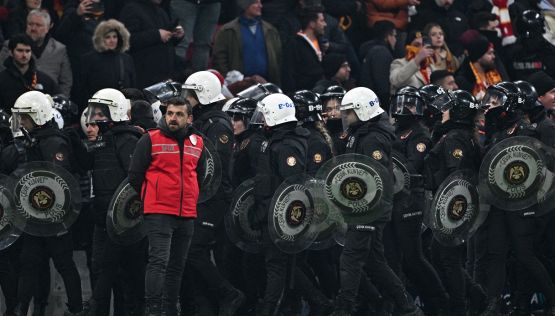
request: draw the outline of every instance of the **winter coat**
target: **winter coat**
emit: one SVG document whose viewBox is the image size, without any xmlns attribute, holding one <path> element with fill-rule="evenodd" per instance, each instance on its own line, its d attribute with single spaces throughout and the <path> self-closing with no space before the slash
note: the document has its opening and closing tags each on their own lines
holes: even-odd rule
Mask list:
<svg viewBox="0 0 555 316">
<path fill-rule="evenodd" d="M 243 50 L 241 28 L 238 17 L 223 26 L 217 33 L 214 46 L 213 61 L 214 68 L 224 75 L 231 70 L 236 70 L 243 72 Z M 267 22 L 261 20 L 262 26 L 262 30 L 266 45 L 266 51 L 268 62 L 268 76 L 267 81 L 280 85 L 281 79 L 282 54 L 280 38 L 277 29 Z"/>
<path fill-rule="evenodd" d="M 284 61 L 282 85 L 283 90 L 287 92 L 292 92 L 303 89 L 312 89 L 315 83 L 319 80 L 324 78 L 324 72 L 321 64 L 314 50 L 306 40 L 302 36 L 297 35 L 289 41 L 284 50 Z"/>
</svg>

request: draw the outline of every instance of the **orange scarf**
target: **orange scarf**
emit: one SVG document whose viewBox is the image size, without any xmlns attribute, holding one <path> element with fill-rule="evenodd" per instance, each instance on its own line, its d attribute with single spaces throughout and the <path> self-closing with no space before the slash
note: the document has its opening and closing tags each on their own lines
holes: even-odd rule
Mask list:
<svg viewBox="0 0 555 316">
<path fill-rule="evenodd" d="M 482 78 L 476 69 L 474 63 L 470 62 L 470 67 L 475 77 L 476 82 L 473 88 L 473 95 L 475 96 L 479 94 L 480 92 L 484 92 L 489 86 L 496 84 L 502 81 L 501 76 L 497 70 L 493 69 L 494 70 L 489 70 L 485 72 L 485 83 Z"/>
<path fill-rule="evenodd" d="M 36 70 L 34 73 L 33 71 L 32 81 L 30 86 L 26 86 L 26 87 L 29 91 L 33 91 L 37 85 L 37 80 L 38 82 Z"/>
<path fill-rule="evenodd" d="M 430 83 L 431 68 L 430 67 L 433 61 L 431 57 L 429 57 L 420 63 L 420 68 L 419 70 L 423 77 L 426 85 Z M 406 51 L 406 55 L 405 57 L 407 61 L 414 59 L 416 55 L 417 55 L 421 48 L 410 45 L 406 45 L 405 47 Z"/>
</svg>

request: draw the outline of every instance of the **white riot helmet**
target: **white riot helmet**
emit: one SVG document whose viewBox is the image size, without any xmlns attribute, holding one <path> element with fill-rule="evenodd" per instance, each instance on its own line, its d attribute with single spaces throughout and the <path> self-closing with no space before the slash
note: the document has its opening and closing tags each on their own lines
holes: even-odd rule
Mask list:
<svg viewBox="0 0 555 316">
<path fill-rule="evenodd" d="M 347 92 L 344 96 L 341 102 L 340 110 L 343 111 L 351 109 L 354 111 L 360 121 L 367 121 L 378 116 L 385 111 L 380 107 L 380 103 L 378 98 L 376 94 L 370 89 L 365 87 L 357 87 Z"/>
<path fill-rule="evenodd" d="M 295 107 L 293 102 L 286 94 L 276 93 L 267 96 L 260 101 L 254 114 L 251 120 L 251 124 L 256 124 L 260 122 L 263 116 L 266 125 L 271 127 L 289 122 L 296 122 L 297 120 L 295 113 Z"/>
<path fill-rule="evenodd" d="M 12 109 L 12 120 L 11 124 L 12 128 L 12 132 L 16 133 L 19 132 L 21 127 L 22 127 L 21 120 L 22 115 L 28 115 L 35 125 L 41 126 L 53 120 L 53 102 L 51 97 L 38 91 L 30 91 L 23 94 L 16 100 Z"/>
<path fill-rule="evenodd" d="M 81 128 L 84 134 L 86 135 L 87 131 L 87 125 L 86 125 L 88 121 L 87 122 L 88 116 L 88 108 L 85 108 L 82 113 L 80 117 L 80 122 Z"/>
<path fill-rule="evenodd" d="M 199 71 L 189 76 L 183 85 L 182 88 L 186 94 L 193 93 L 198 99 L 200 104 L 205 105 L 226 99 L 222 93 L 222 87 L 220 81 L 216 75 L 208 71 Z"/>
<path fill-rule="evenodd" d="M 120 122 L 129 120 L 128 111 L 130 108 L 130 101 L 123 94 L 123 93 L 115 89 L 109 88 L 98 90 L 88 101 L 88 105 L 89 109 L 88 113 L 88 121 L 107 122 Z"/>
<path fill-rule="evenodd" d="M 62 130 L 64 126 L 64 120 L 61 113 L 56 109 L 53 109 L 53 116 L 54 120 L 56 123 L 59 129 Z"/>
<path fill-rule="evenodd" d="M 161 103 L 159 100 L 151 104 L 151 106 L 153 114 L 153 119 L 155 123 L 158 123 L 161 119 L 163 115 L 162 116 L 162 112 L 160 108 Z"/>
</svg>

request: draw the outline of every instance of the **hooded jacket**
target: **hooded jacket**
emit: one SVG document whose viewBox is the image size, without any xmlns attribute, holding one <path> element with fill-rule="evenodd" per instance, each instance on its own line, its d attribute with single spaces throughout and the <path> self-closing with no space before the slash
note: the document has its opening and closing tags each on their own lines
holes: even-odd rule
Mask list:
<svg viewBox="0 0 555 316">
<path fill-rule="evenodd" d="M 135 87 L 135 69 L 133 59 L 129 55 L 125 53 L 130 48 L 130 33 L 121 22 L 113 19 L 101 22 L 96 28 L 93 37 L 93 43 L 95 51 L 83 55 L 81 59 L 80 80 L 81 101 L 85 101 L 97 91 L 104 88 L 112 88 L 116 89 L 131 88 Z M 118 44 L 115 50 L 111 50 L 106 47 L 103 39 L 105 35 L 114 30 L 118 36 Z"/>
</svg>

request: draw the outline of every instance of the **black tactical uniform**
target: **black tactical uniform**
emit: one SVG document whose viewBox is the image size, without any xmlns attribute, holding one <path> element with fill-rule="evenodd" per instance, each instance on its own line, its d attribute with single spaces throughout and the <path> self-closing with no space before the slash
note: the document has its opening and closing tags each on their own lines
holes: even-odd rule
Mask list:
<svg viewBox="0 0 555 316">
<path fill-rule="evenodd" d="M 82 309 L 82 299 L 80 278 L 73 259 L 73 247 L 71 233 L 67 232 L 58 236 L 48 237 L 38 237 L 22 233 L 22 249 L 20 257 L 20 275 L 18 287 L 18 300 L 21 305 L 16 312 L 16 315 L 23 315 L 27 313 L 28 305 L 35 292 L 35 286 L 41 270 L 36 266 L 44 262 L 45 258 L 52 257 L 55 267 L 62 277 L 68 298 L 68 308 L 70 313 L 80 313 Z M 25 144 L 11 145 L 3 151 L 3 172 L 9 173 L 15 169 L 19 163 L 35 161 L 47 161 L 61 166 L 71 172 L 73 171 L 70 161 L 71 150 L 69 140 L 49 121 L 46 125 L 38 126 L 29 133 L 30 139 Z"/>
<path fill-rule="evenodd" d="M 234 188 L 238 186 L 247 179 L 255 178 L 257 158 L 261 145 L 264 141 L 264 136 L 262 135 L 260 130 L 253 129 L 249 129 L 238 135 L 235 135 L 235 142 L 233 150 L 233 169 L 231 175 L 231 181 Z"/>
<path fill-rule="evenodd" d="M 478 171 L 480 161 L 480 148 L 474 136 L 474 119 L 476 115 L 478 106 L 474 98 L 467 92 L 458 90 L 449 95 L 451 107 L 449 109 L 449 120 L 434 130 L 439 140 L 430 151 L 425 159 L 426 173 L 426 187 L 434 193 L 444 180 L 454 171 L 466 169 Z M 441 244 L 434 238 L 432 242 L 432 258 L 450 297 L 449 315 L 466 315 L 466 289 L 472 287 L 468 284 L 470 278 L 463 267 L 463 261 L 466 245 L 461 245 L 454 247 L 448 247 Z"/>
<path fill-rule="evenodd" d="M 555 315 L 555 285 L 552 281 L 549 274 L 534 252 L 536 232 L 540 229 L 536 217 L 537 205 L 523 210 L 511 212 L 492 206 L 487 218 L 481 230 L 482 238 L 487 238 L 486 251 L 486 267 L 484 271 L 486 288 L 489 301 L 487 309 L 482 315 L 497 315 L 500 305 L 499 296 L 504 289 L 507 272 L 507 254 L 511 244 L 518 265 L 524 269 L 523 273 L 530 278 L 545 296 L 546 315 Z M 486 126 L 491 126 L 486 134 L 488 147 L 493 146 L 503 140 L 515 136 L 526 136 L 539 138 L 536 129 L 527 122 L 522 120 L 520 110 L 523 105 L 524 100 L 517 86 L 509 82 L 504 82 L 488 88 L 483 102 L 487 103 L 488 94 L 501 93 L 507 97 L 504 103 L 494 108 L 490 108 L 486 114 Z M 517 308 L 526 310 L 530 298 L 518 296 L 523 294 L 517 291 L 523 287 L 517 285 L 515 289 L 517 298 Z"/>
<path fill-rule="evenodd" d="M 93 242 L 92 270 L 94 283 L 92 301 L 93 309 L 97 315 L 109 315 L 111 293 L 112 287 L 117 294 L 122 292 L 122 275 L 128 285 L 123 290 L 125 294 L 125 309 L 129 315 L 139 315 L 142 309 L 144 294 L 144 281 L 145 265 L 144 258 L 147 247 L 146 237 L 133 245 L 122 246 L 111 240 L 108 236 L 106 230 L 106 216 L 111 199 L 119 185 L 127 177 L 132 155 L 138 140 L 142 135 L 138 129 L 125 123 L 117 123 L 113 127 L 102 129 L 102 133 L 90 148 L 92 152 L 93 188 L 95 195 L 93 202 L 95 224 Z M 119 303 L 120 293 L 115 298 Z"/>
<path fill-rule="evenodd" d="M 418 315 L 419 311 L 409 300 L 404 286 L 388 265 L 385 258 L 382 237 L 384 227 L 391 218 L 392 209 L 386 209 L 380 218 L 374 222 L 364 225 L 349 225 L 345 238 L 345 244 L 340 260 L 340 275 L 341 285 L 335 308 L 348 315 L 353 312 L 360 282 L 364 275 L 362 268 L 365 264 L 371 280 L 382 290 L 382 294 L 388 296 L 394 301 L 397 311 L 401 315 Z M 360 154 L 371 157 L 383 165 L 389 170 L 392 178 L 391 144 L 395 138 L 392 127 L 389 123 L 386 115 L 382 114 L 366 122 L 359 121 L 349 127 L 346 143 L 346 153 Z"/>
<path fill-rule="evenodd" d="M 388 262 L 397 275 L 401 275 L 401 271 L 405 271 L 407 276 L 417 288 L 424 301 L 425 311 L 433 313 L 447 306 L 447 295 L 436 271 L 424 256 L 422 249 L 421 230 L 424 207 L 424 185 L 423 180 L 424 158 L 431 147 L 430 133 L 421 121 L 424 100 L 416 88 L 412 87 L 405 87 L 400 89 L 392 99 L 390 112 L 397 122 L 395 126 L 396 139 L 393 145 L 393 149 L 404 158 L 411 173 L 411 188 L 400 192 L 395 195 L 393 208 L 392 221 L 385 226 L 384 237 L 385 251 Z"/>
</svg>

